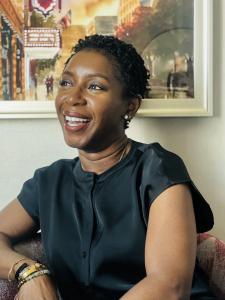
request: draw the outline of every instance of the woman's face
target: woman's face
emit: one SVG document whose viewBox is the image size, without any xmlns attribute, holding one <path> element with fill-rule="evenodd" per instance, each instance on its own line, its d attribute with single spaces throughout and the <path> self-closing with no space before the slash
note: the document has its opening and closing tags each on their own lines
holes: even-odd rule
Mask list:
<svg viewBox="0 0 225 300">
<path fill-rule="evenodd" d="M 57 97 L 56 98 L 56 108 L 59 120 L 63 130 L 65 141 L 69 146 L 88 151 L 98 151 L 107 147 L 118 138 L 124 134 L 124 122 L 123 117 L 126 113 L 130 104 L 122 99 L 122 85 L 115 75 L 115 68 L 110 60 L 102 54 L 95 51 L 87 51 L 83 50 L 74 55 L 67 65 L 63 72 Z"/>
</svg>

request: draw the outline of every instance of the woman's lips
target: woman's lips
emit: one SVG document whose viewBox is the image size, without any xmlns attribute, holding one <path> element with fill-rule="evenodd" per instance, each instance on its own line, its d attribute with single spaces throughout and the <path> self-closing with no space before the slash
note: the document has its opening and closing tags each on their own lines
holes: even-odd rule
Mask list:
<svg viewBox="0 0 225 300">
<path fill-rule="evenodd" d="M 74 117 L 86 119 L 90 119 L 88 116 L 75 111 L 64 110 L 63 113 L 64 117 L 68 116 L 69 117 Z"/>
<path fill-rule="evenodd" d="M 85 117 L 81 117 L 81 114 L 75 113 L 71 113 L 69 114 L 65 114 L 64 117 L 64 128 L 68 131 L 72 132 L 76 132 L 84 129 L 88 127 L 90 120 L 89 118 Z"/>
</svg>

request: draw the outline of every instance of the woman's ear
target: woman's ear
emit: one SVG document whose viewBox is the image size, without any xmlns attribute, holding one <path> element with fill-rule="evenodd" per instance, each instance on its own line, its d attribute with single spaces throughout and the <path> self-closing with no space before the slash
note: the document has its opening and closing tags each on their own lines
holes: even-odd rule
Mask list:
<svg viewBox="0 0 225 300">
<path fill-rule="evenodd" d="M 127 113 L 130 117 L 132 119 L 135 115 L 139 108 L 141 103 L 141 97 L 142 96 L 138 95 L 134 97 L 129 100 L 128 109 L 127 108 Z"/>
</svg>

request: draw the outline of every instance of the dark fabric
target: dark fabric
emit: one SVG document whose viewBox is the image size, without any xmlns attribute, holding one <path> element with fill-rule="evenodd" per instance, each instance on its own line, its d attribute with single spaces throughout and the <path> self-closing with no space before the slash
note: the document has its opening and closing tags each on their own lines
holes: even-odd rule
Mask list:
<svg viewBox="0 0 225 300">
<path fill-rule="evenodd" d="M 213 225 L 213 217 L 210 208 L 193 184 L 181 159 L 176 155 L 162 148 L 157 142 L 149 145 L 133 142 L 131 151 L 126 158 L 101 175 L 83 171 L 79 159 L 67 160 L 60 160 L 47 167 L 37 170 L 32 178 L 25 183 L 18 197 L 20 202 L 41 229 L 44 246 L 49 265 L 62 295 L 64 300 L 77 299 L 105 299 L 110 300 L 117 299 L 145 276 L 144 251 L 149 208 L 158 195 L 171 185 L 182 183 L 188 183 L 192 191 L 198 232 L 208 231 Z M 192 293 L 196 295 L 198 291 L 197 281 L 195 276 Z M 207 286 L 204 285 L 205 292 L 207 296 Z"/>
<path fill-rule="evenodd" d="M 189 300 L 216 300 L 215 296 L 212 294 L 207 286 L 208 286 L 207 281 L 208 281 L 206 276 L 200 268 L 199 265 L 198 261 L 196 261 L 195 271 L 194 273 L 193 282 L 193 286 L 192 290 L 191 299 Z"/>
</svg>

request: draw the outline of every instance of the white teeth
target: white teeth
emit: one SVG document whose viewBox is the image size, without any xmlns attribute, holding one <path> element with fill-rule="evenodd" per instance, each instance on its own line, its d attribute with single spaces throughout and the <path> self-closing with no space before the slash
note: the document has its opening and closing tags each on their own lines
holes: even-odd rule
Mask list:
<svg viewBox="0 0 225 300">
<path fill-rule="evenodd" d="M 89 119 L 81 118 L 73 117 L 69 116 L 65 116 L 65 120 L 68 122 L 71 122 L 84 123 L 89 121 Z"/>
<path fill-rule="evenodd" d="M 72 122 L 74 123 L 68 122 L 67 121 L 67 125 L 71 127 L 81 126 L 80 125 L 80 123 L 76 123 Z"/>
</svg>

